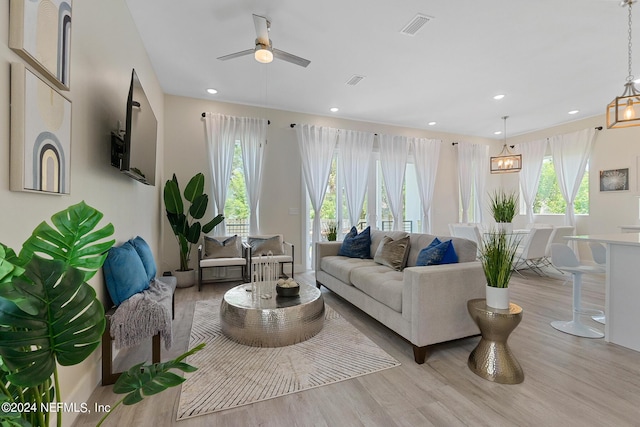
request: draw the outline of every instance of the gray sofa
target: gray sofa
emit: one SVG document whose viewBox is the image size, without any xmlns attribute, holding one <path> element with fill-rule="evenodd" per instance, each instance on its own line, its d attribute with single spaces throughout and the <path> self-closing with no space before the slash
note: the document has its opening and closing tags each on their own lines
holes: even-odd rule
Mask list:
<svg viewBox="0 0 640 427">
<path fill-rule="evenodd" d="M 437 236 L 441 241 L 451 239 L 460 263 L 415 267 L 419 252 L 433 241 L 434 235 L 411 233 L 407 267 L 400 272 L 369 259 L 350 258 L 337 255 L 342 242 L 317 242 L 315 248 L 315 274 L 318 288 L 324 286 L 340 296 L 412 343 L 416 363 L 421 364 L 425 362 L 429 345 L 479 334 L 479 330 L 467 311 L 467 301 L 476 298 L 484 298 L 486 282 L 481 264 L 476 258 L 476 243 L 466 239 L 444 236 Z M 370 251 L 372 259 L 384 235 L 395 239 L 403 237 L 408 233 L 371 230 L 371 242 Z"/>
</svg>

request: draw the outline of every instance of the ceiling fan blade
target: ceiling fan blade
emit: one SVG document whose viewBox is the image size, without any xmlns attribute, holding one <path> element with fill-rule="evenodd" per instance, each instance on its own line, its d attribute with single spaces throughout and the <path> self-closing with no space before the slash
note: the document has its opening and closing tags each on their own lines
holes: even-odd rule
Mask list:
<svg viewBox="0 0 640 427">
<path fill-rule="evenodd" d="M 254 53 L 254 49 L 249 49 L 247 50 L 246 50 L 234 53 L 219 57 L 216 59 L 224 61 L 247 55 L 252 54 Z"/>
<path fill-rule="evenodd" d="M 283 60 L 303 67 L 307 67 L 311 62 L 308 60 L 280 50 L 274 48 L 273 53 L 274 57 Z"/>
<path fill-rule="evenodd" d="M 253 14 L 254 23 L 256 32 L 256 39 L 262 44 L 269 46 L 268 22 L 267 18 L 257 15 Z"/>
</svg>

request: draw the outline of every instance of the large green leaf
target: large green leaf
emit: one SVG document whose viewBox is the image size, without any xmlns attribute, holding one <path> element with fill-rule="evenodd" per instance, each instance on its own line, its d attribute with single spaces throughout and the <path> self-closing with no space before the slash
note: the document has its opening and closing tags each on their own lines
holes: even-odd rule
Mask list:
<svg viewBox="0 0 640 427">
<path fill-rule="evenodd" d="M 201 172 L 191 178 L 185 189 L 184 193 L 185 199 L 192 203 L 196 200 L 196 198 L 203 194 L 204 190 L 204 176 Z"/>
<path fill-rule="evenodd" d="M 123 400 L 124 405 L 130 405 L 141 401 L 144 397 L 159 393 L 171 387 L 176 386 L 185 381 L 185 378 L 168 371 L 174 369 L 186 372 L 195 372 L 197 368 L 182 361 L 187 357 L 205 348 L 205 343 L 202 343 L 173 360 L 167 362 L 144 366 L 138 364 L 122 374 L 114 385 L 113 392 L 119 394 L 127 394 Z"/>
<path fill-rule="evenodd" d="M 184 207 L 177 180 L 174 174 L 174 179 L 167 181 L 164 188 L 164 199 L 166 211 L 173 214 L 182 214 L 184 211 Z"/>
<path fill-rule="evenodd" d="M 188 242 L 193 243 L 193 244 L 198 243 L 200 237 L 201 229 L 201 224 L 198 222 L 194 222 L 191 226 L 186 236 L 185 236 Z"/>
<path fill-rule="evenodd" d="M 13 279 L 20 276 L 24 273 L 24 269 L 17 264 L 23 263 L 15 254 L 13 250 L 0 243 L 0 297 L 11 300 L 19 306 L 24 311 L 34 314 L 37 310 L 33 305 L 28 295 L 24 293 L 21 289 L 17 288 L 13 285 Z"/>
<path fill-rule="evenodd" d="M 0 354 L 5 365 L 12 372 L 7 377 L 12 383 L 24 387 L 33 387 L 46 381 L 53 373 L 56 361 L 65 366 L 78 364 L 91 354 L 99 344 L 105 327 L 104 308 L 97 298 L 94 289 L 84 281 L 85 273 L 75 268 L 67 266 L 64 261 L 43 259 L 35 255 L 26 266 L 25 276 L 14 280 L 14 285 L 30 296 L 37 310 L 35 314 L 26 313 L 9 300 L 0 298 L 0 325 L 6 325 L 0 331 Z"/>
<path fill-rule="evenodd" d="M 64 261 L 66 265 L 74 267 L 84 272 L 84 280 L 89 280 L 103 264 L 109 250 L 114 244 L 114 240 L 99 242 L 103 239 L 113 234 L 114 228 L 112 224 L 107 224 L 103 228 L 93 231 L 102 218 L 103 214 L 87 204 L 81 202 L 71 206 L 65 210 L 54 214 L 51 218 L 54 228 L 45 222 L 37 226 L 33 233 L 23 245 L 20 255 L 21 260 L 27 261 L 35 254 L 50 258 Z"/>
<path fill-rule="evenodd" d="M 210 222 L 202 226 L 202 231 L 206 234 L 213 230 L 216 226 L 224 220 L 224 216 L 222 214 L 218 214 L 217 216 L 213 218 Z"/>
<path fill-rule="evenodd" d="M 204 215 L 207 209 L 208 205 L 208 195 L 204 194 L 199 195 L 201 196 L 196 197 L 191 206 L 189 210 L 190 215 L 195 219 L 201 219 Z"/>
</svg>

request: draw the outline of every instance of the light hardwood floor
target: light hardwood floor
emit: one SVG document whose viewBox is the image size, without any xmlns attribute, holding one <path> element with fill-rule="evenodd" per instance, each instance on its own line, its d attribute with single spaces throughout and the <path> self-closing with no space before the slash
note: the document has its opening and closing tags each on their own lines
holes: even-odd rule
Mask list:
<svg viewBox="0 0 640 427">
<path fill-rule="evenodd" d="M 325 302 L 400 362 L 402 366 L 338 383 L 214 414 L 177 422 L 176 417 L 180 387 L 168 390 L 133 406 L 117 408 L 105 425 L 114 426 L 386 426 L 640 426 L 640 353 L 596 339 L 579 338 L 556 331 L 548 323 L 553 320 L 569 320 L 571 316 L 571 281 L 563 286 L 564 279 L 539 277 L 525 272 L 523 278 L 514 273 L 510 288 L 511 300 L 524 308 L 523 320 L 510 336 L 509 345 L 525 371 L 525 381 L 518 385 L 494 384 L 473 374 L 467 367 L 467 357 L 480 338 L 474 337 L 435 346 L 424 365 L 414 363 L 411 345 L 383 326 L 329 291 L 322 288 Z M 196 287 L 177 290 L 174 329 L 174 345 L 171 351 L 163 351 L 163 361 L 186 351 L 195 301 L 221 295 L 234 284 L 209 284 L 199 293 Z M 583 301 L 590 307 L 601 308 L 604 302 L 604 276 L 584 276 Z M 111 405 L 119 398 L 112 391 L 112 386 L 98 386 L 87 402 L 91 409 L 95 403 Z M 149 345 L 126 353 L 115 362 L 129 366 L 150 357 Z M 94 426 L 100 415 L 93 413 L 79 416 L 74 426 Z M 298 280 L 314 283 L 313 272 L 297 275 Z M 585 321 L 598 325 L 587 317 Z"/>
</svg>

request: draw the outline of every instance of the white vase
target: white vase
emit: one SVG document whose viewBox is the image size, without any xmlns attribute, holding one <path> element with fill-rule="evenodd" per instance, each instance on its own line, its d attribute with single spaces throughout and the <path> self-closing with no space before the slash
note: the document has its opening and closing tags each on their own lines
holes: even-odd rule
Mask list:
<svg viewBox="0 0 640 427">
<path fill-rule="evenodd" d="M 503 231 L 506 233 L 512 233 L 513 229 L 513 224 L 511 223 L 496 223 L 496 227 L 498 231 Z"/>
<path fill-rule="evenodd" d="M 486 285 L 486 302 L 487 306 L 498 309 L 509 309 L 509 295 L 508 288 L 499 288 L 493 287 Z"/>
<path fill-rule="evenodd" d="M 177 288 L 185 288 L 193 286 L 195 283 L 195 269 L 191 269 L 186 271 L 173 270 L 173 274 L 176 278 L 177 282 Z"/>
</svg>

